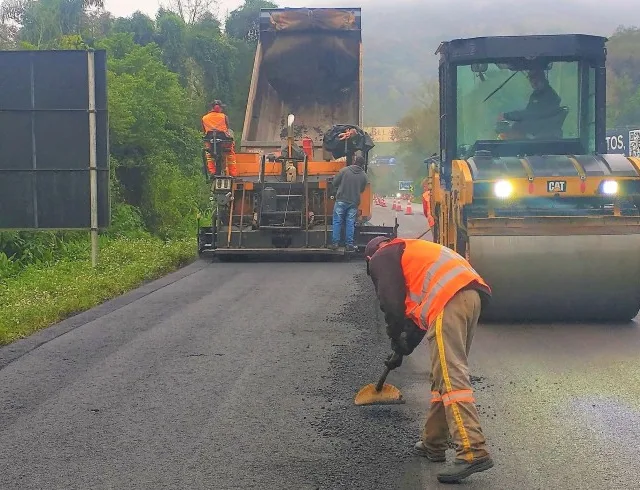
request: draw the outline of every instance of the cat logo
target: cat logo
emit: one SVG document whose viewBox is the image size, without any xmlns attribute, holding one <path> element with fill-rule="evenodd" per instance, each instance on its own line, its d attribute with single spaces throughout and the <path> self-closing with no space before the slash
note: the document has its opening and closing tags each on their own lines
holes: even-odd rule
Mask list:
<svg viewBox="0 0 640 490">
<path fill-rule="evenodd" d="M 550 193 L 557 193 L 566 192 L 566 181 L 548 181 L 547 184 L 547 191 Z"/>
</svg>

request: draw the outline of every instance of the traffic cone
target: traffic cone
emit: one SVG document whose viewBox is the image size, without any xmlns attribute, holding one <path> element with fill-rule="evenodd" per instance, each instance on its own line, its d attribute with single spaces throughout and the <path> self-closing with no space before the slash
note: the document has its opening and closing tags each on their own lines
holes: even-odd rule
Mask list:
<svg viewBox="0 0 640 490">
<path fill-rule="evenodd" d="M 381 207 L 387 207 L 386 201 L 383 197 L 381 200 Z"/>
<path fill-rule="evenodd" d="M 401 211 L 399 212 L 403 211 L 402 204 L 401 200 L 398 200 L 398 202 L 397 206 L 396 211 Z"/>
<path fill-rule="evenodd" d="M 396 200 L 395 198 L 393 199 L 392 210 L 397 211 L 397 207 Z"/>
<path fill-rule="evenodd" d="M 407 203 L 406 212 L 405 210 L 405 215 L 413 215 L 411 203 L 411 200 L 408 200 Z"/>
</svg>

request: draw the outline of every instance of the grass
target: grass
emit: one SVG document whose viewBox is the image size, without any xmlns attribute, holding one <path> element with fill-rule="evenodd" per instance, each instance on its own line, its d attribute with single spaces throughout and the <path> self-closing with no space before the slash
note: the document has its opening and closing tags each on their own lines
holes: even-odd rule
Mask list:
<svg viewBox="0 0 640 490">
<path fill-rule="evenodd" d="M 0 281 L 0 345 L 8 344 L 78 313 L 89 309 L 139 286 L 145 282 L 165 275 L 192 261 L 195 257 L 195 245 L 192 239 L 164 242 L 155 238 L 130 239 L 129 238 L 101 238 L 97 267 L 92 269 L 89 255 L 80 259 L 63 259 L 48 265 L 31 265 L 15 276 Z"/>
</svg>

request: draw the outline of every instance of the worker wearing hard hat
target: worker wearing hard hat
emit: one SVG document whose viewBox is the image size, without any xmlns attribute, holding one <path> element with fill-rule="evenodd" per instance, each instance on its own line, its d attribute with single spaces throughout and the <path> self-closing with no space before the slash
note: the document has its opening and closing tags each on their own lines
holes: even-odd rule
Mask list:
<svg viewBox="0 0 640 490">
<path fill-rule="evenodd" d="M 392 348 L 400 356 L 390 357 L 385 363 L 393 370 L 402 364 L 402 356 L 410 355 L 426 335 L 429 344 L 431 363 L 431 404 L 421 438 L 414 448 L 417 453 L 434 462 L 444 462 L 449 434 L 456 445 L 456 463 L 438 474 L 438 481 L 445 483 L 455 483 L 477 472 L 484 471 L 494 466 L 481 427 L 470 380 L 467 358 L 482 306 L 491 297 L 491 289 L 465 259 L 447 247 L 423 240 L 376 237 L 366 247 L 367 272 L 373 282 L 381 309 L 384 313 Z"/>
<path fill-rule="evenodd" d="M 212 104 L 212 109 L 202 117 L 202 129 L 206 135 L 209 131 L 218 131 L 224 133 L 226 136 L 231 137 L 228 118 L 226 114 L 224 114 L 221 101 L 217 100 Z M 228 150 L 228 155 L 225 156 L 228 175 L 233 176 L 237 176 L 235 146 L 232 140 Z M 206 155 L 208 172 L 212 175 L 216 173 L 216 163 L 214 158 L 208 150 Z M 205 145 L 207 149 L 212 151 L 211 143 L 207 141 Z"/>
</svg>

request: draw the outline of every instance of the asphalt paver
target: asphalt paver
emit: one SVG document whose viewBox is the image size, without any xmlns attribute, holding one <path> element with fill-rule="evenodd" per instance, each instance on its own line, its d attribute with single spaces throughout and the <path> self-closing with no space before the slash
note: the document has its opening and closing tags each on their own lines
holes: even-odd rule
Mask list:
<svg viewBox="0 0 640 490">
<path fill-rule="evenodd" d="M 185 269 L 0 350 L 0 488 L 5 489 L 341 489 L 424 489 L 451 488 L 436 481 L 436 472 L 444 466 L 412 454 L 429 401 L 427 346 L 422 345 L 386 380 L 402 389 L 405 405 L 358 407 L 352 401 L 360 386 L 377 381 L 389 350 L 383 319 L 362 262 L 336 263 L 211 263 L 199 261 Z M 470 476 L 461 486 L 472 489 L 589 489 L 640 488 L 635 448 L 640 435 L 640 329 L 637 322 L 626 325 L 480 325 L 471 350 L 470 363 L 482 424 L 496 465 L 490 471 Z M 399 216 L 408 237 L 424 231 L 424 216 Z"/>
</svg>

